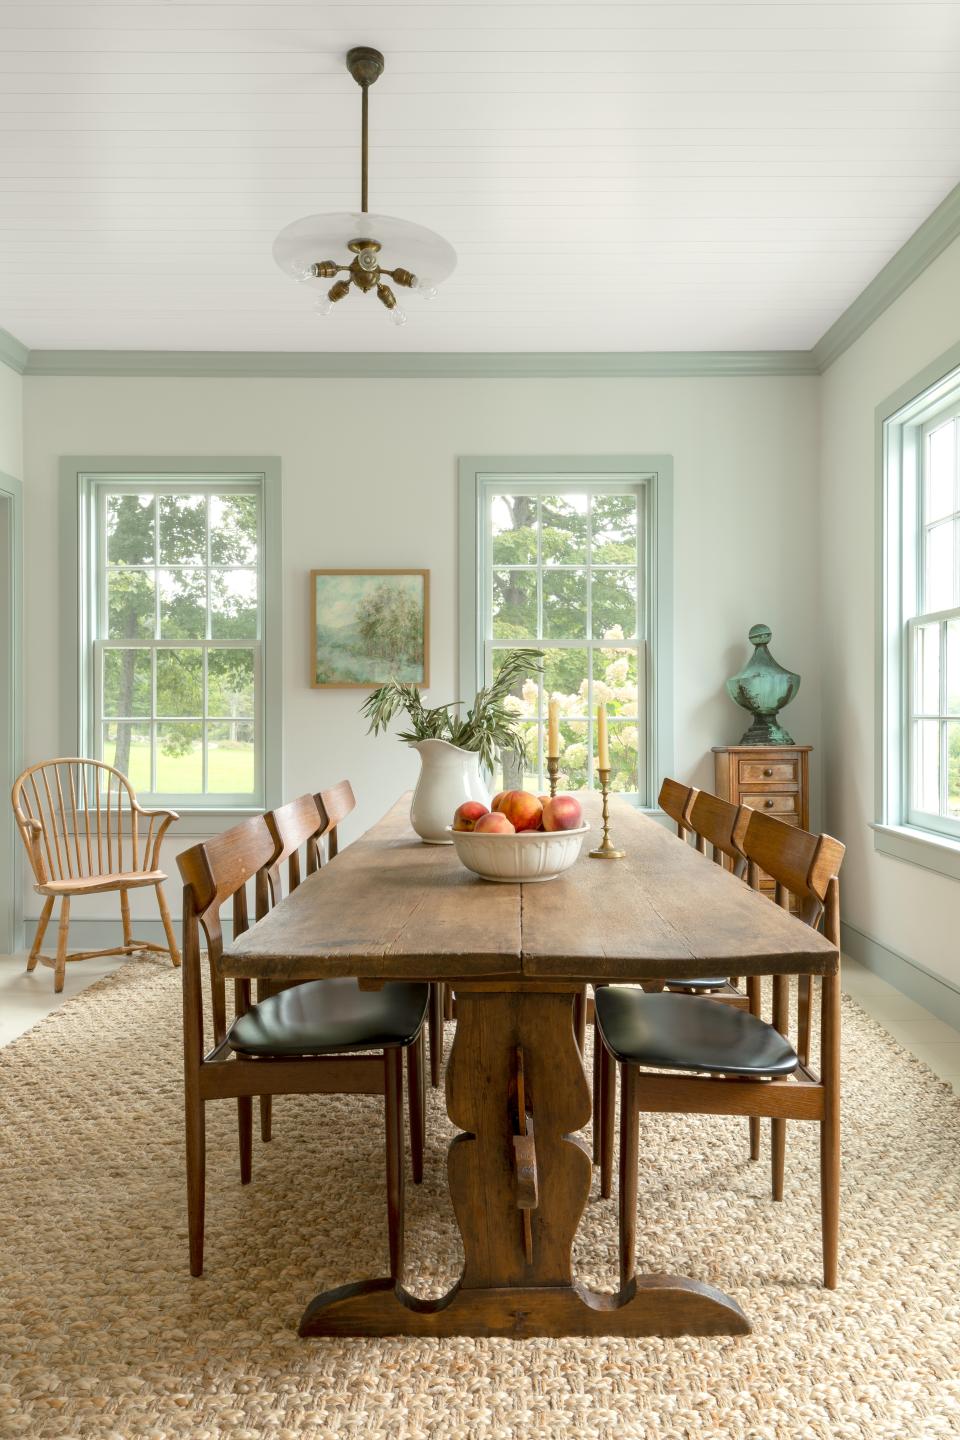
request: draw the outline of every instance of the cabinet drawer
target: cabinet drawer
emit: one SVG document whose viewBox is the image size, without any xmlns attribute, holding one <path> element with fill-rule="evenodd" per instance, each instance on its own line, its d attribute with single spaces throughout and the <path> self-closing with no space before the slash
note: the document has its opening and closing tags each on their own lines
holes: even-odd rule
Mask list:
<svg viewBox="0 0 960 1440">
<path fill-rule="evenodd" d="M 773 760 L 739 760 L 739 785 L 778 785 L 799 783 L 799 757 L 794 755 Z"/>
<path fill-rule="evenodd" d="M 751 794 L 741 792 L 739 803 L 772 815 L 779 820 L 789 824 L 799 824 L 798 795 L 794 794 L 755 793 Z"/>
</svg>

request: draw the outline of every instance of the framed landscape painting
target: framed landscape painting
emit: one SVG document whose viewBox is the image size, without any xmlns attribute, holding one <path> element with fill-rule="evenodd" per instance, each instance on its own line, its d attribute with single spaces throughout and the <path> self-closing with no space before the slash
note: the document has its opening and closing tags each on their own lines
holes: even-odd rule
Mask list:
<svg viewBox="0 0 960 1440">
<path fill-rule="evenodd" d="M 313 625 L 312 684 L 314 688 L 374 688 L 392 679 L 426 687 L 429 682 L 429 570 L 347 570 L 337 569 L 311 571 L 311 601 Z"/>
</svg>

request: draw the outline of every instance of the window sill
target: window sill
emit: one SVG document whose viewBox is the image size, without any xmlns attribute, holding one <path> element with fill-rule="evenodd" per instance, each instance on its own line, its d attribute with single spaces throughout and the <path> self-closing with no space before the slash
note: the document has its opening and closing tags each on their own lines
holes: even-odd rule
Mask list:
<svg viewBox="0 0 960 1440">
<path fill-rule="evenodd" d="M 874 847 L 876 851 L 960 881 L 960 841 L 912 826 L 898 826 L 874 823 L 870 826 L 874 832 Z"/>
</svg>

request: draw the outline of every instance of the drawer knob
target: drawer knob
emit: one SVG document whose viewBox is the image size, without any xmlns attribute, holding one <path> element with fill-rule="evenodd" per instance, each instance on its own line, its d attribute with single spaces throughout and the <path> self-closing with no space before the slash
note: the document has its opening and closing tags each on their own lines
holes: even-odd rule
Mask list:
<svg viewBox="0 0 960 1440">
<path fill-rule="evenodd" d="M 765 777 L 772 777 L 773 773 L 773 769 L 768 767 L 764 769 L 763 773 Z"/>
<path fill-rule="evenodd" d="M 768 798 L 765 802 L 765 808 L 770 809 L 774 808 L 774 801 Z"/>
</svg>

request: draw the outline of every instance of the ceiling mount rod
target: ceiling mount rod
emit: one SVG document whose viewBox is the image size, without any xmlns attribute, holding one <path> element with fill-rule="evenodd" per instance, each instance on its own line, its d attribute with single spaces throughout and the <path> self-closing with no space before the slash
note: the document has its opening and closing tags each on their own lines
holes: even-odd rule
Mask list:
<svg viewBox="0 0 960 1440">
<path fill-rule="evenodd" d="M 362 91 L 361 191 L 361 213 L 368 213 L 368 87 L 375 82 L 384 70 L 384 58 L 381 52 L 369 47 L 354 47 L 347 53 L 347 68 Z"/>
</svg>

